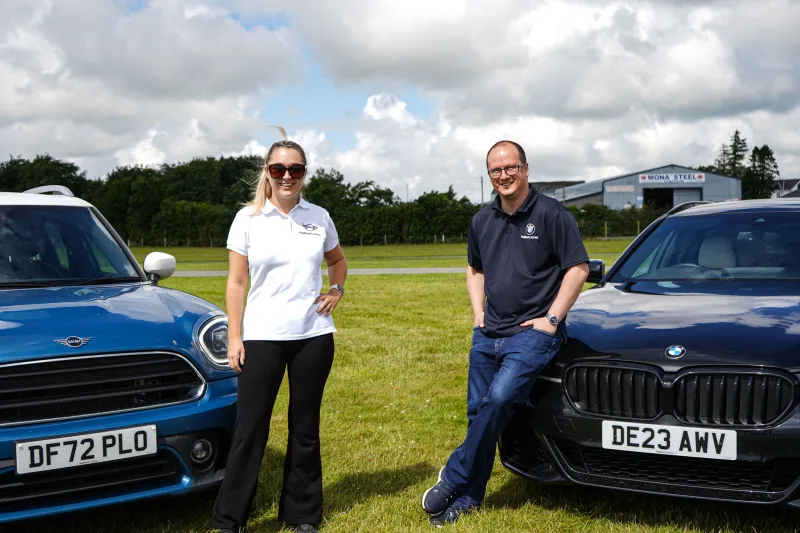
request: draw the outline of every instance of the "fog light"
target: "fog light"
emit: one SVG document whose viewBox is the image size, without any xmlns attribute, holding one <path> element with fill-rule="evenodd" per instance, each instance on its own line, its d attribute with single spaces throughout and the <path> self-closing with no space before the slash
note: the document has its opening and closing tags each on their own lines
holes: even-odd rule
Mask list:
<svg viewBox="0 0 800 533">
<path fill-rule="evenodd" d="M 192 446 L 190 454 L 192 461 L 196 464 L 202 464 L 208 461 L 212 457 L 213 451 L 213 446 L 207 439 L 197 439 Z"/>
</svg>

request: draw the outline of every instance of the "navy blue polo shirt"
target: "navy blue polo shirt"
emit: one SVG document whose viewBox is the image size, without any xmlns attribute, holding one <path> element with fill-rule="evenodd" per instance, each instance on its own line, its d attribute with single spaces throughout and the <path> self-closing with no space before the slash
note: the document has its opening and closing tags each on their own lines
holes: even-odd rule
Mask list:
<svg viewBox="0 0 800 533">
<path fill-rule="evenodd" d="M 549 310 L 559 291 L 564 274 L 568 268 L 589 261 L 575 218 L 560 202 L 553 198 L 542 195 L 532 188 L 527 197 L 516 213 L 508 214 L 502 210 L 499 195 L 492 203 L 484 207 L 474 216 L 468 232 L 468 262 L 473 268 L 483 271 L 486 298 L 483 333 L 490 337 L 506 337 L 522 331 L 520 324 L 530 319 L 544 316 Z"/>
</svg>

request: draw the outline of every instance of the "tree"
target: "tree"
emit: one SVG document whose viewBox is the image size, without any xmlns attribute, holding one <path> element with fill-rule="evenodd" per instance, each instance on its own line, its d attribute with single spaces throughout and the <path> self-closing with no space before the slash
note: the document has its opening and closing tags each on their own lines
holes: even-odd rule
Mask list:
<svg viewBox="0 0 800 533">
<path fill-rule="evenodd" d="M 780 175 L 773 151 L 766 145 L 759 147 L 754 147 L 750 155 L 749 165 L 746 170 L 742 182 L 742 195 L 744 199 L 769 198 L 777 187 L 776 182 Z"/>
<path fill-rule="evenodd" d="M 745 138 L 741 137 L 740 133 L 737 129 L 731 138 L 729 166 L 729 173 L 727 175 L 741 179 L 743 178 L 746 170 L 745 162 L 747 155 L 747 143 Z"/>
<path fill-rule="evenodd" d="M 722 144 L 713 165 L 703 165 L 698 167 L 697 170 L 708 172 L 712 172 L 740 179 L 744 177 L 747 167 L 745 163 L 747 156 L 747 141 L 742 136 L 737 128 L 731 138 L 730 144 Z"/>
<path fill-rule="evenodd" d="M 0 190 L 14 192 L 21 192 L 36 187 L 46 185 L 62 185 L 68 187 L 77 197 L 90 201 L 99 189 L 101 184 L 86 178 L 86 173 L 79 168 L 76 164 L 54 158 L 48 154 L 42 154 L 31 160 L 24 159 L 20 157 L 10 157 L 8 161 L 0 163 Z"/>
<path fill-rule="evenodd" d="M 710 171 L 725 175 L 732 176 L 731 152 L 729 147 L 724 144 L 720 147 L 720 151 L 714 163 L 710 168 Z M 701 168 L 700 170 L 709 171 Z"/>
</svg>

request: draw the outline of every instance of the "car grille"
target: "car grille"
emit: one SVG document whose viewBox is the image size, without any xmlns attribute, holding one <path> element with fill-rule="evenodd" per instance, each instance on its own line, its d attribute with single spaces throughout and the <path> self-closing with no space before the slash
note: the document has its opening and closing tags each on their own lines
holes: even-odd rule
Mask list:
<svg viewBox="0 0 800 533">
<path fill-rule="evenodd" d="M 628 368 L 600 363 L 580 363 L 566 369 L 564 375 L 565 393 L 577 411 L 593 415 L 614 417 L 624 419 L 652 420 L 667 412 L 684 423 L 736 427 L 758 427 L 771 425 L 783 418 L 796 404 L 797 396 L 795 383 L 790 377 L 779 372 L 760 369 L 702 369 L 679 376 L 671 386 L 665 384 L 655 370 L 637 367 Z"/>
<path fill-rule="evenodd" d="M 770 425 L 783 416 L 794 404 L 795 392 L 793 383 L 784 376 L 755 373 L 719 373 L 690 374 L 680 377 L 673 386 L 675 393 L 675 415 L 680 421 L 697 424 L 739 426 L 759 426 Z"/>
<path fill-rule="evenodd" d="M 205 382 L 192 365 L 179 355 L 161 352 L 77 357 L 10 365 L 0 367 L 0 425 L 8 425 L 57 420 L 142 409 L 190 401 L 199 397 L 204 392 Z"/>
<path fill-rule="evenodd" d="M 729 461 L 650 454 L 603 449 L 596 447 L 582 446 L 568 440 L 554 439 L 553 443 L 572 469 L 595 478 L 613 479 L 616 484 L 627 481 L 711 490 L 750 491 L 761 493 L 780 493 L 790 488 L 800 475 L 800 461 L 791 459 L 780 459 L 763 462 Z M 594 480 L 603 484 L 599 479 Z"/>
<path fill-rule="evenodd" d="M 649 370 L 604 366 L 579 365 L 567 369 L 565 377 L 566 392 L 576 409 L 588 413 L 634 419 L 653 419 L 661 414 L 662 385 L 657 375 Z"/>
<path fill-rule="evenodd" d="M 12 469 L 0 474 L 0 513 L 9 512 L 18 512 L 30 509 L 49 507 L 87 501 L 97 498 L 107 498 L 112 496 L 157 489 L 179 484 L 182 480 L 183 474 L 179 461 L 174 454 L 162 449 L 157 455 L 147 457 L 21 476 L 17 476 Z"/>
</svg>

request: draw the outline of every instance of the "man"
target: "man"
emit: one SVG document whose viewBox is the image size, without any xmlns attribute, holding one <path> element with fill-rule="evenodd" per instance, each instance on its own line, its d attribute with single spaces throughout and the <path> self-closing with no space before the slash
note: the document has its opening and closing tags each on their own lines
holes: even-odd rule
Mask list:
<svg viewBox="0 0 800 533">
<path fill-rule="evenodd" d="M 500 141 L 489 150 L 486 161 L 488 173 L 497 196 L 493 203 L 484 207 L 474 216 L 468 234 L 467 288 L 474 314 L 474 325 L 468 375 L 468 428 L 465 440 L 452 454 L 440 472 L 438 482 L 422 496 L 422 506 L 436 526 L 457 521 L 460 515 L 481 506 L 494 461 L 497 441 L 518 403 L 523 403 L 529 396 L 539 373 L 556 354 L 566 336 L 564 319 L 580 293 L 588 274 L 588 257 L 574 217 L 556 200 L 540 194 L 528 184 L 529 168 L 523 148 L 513 141 Z"/>
</svg>

